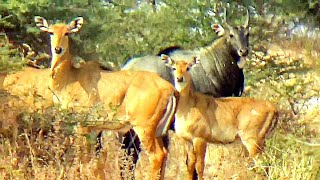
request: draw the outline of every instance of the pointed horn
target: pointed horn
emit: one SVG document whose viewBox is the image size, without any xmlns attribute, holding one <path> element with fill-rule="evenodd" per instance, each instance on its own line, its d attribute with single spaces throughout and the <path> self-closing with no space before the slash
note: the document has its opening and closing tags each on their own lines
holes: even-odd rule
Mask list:
<svg viewBox="0 0 320 180">
<path fill-rule="evenodd" d="M 226 8 L 222 9 L 224 10 L 223 21 L 222 26 L 225 28 L 230 30 L 234 28 L 229 24 L 227 17 L 227 9 Z"/>
<path fill-rule="evenodd" d="M 223 18 L 223 19 L 222 22 L 223 20 L 222 24 L 225 28 L 228 27 L 230 29 L 231 26 L 229 24 L 227 18 L 227 10 L 224 6 L 223 11 L 224 11 L 223 15 L 224 13 Z"/>
<path fill-rule="evenodd" d="M 245 22 L 243 26 L 245 28 L 247 28 L 249 24 L 250 19 L 250 15 L 249 10 L 247 7 L 246 10 L 247 13 Z"/>
<path fill-rule="evenodd" d="M 225 7 L 223 8 L 224 12 L 223 19 L 223 23 L 227 23 L 227 11 Z"/>
</svg>

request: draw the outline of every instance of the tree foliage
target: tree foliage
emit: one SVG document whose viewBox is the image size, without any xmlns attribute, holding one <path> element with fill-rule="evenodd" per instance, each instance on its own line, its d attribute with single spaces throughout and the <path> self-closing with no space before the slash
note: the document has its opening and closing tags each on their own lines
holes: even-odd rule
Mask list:
<svg viewBox="0 0 320 180">
<path fill-rule="evenodd" d="M 41 15 L 52 23 L 59 21 L 63 21 L 67 22 L 78 16 L 83 16 L 85 20 L 84 26 L 79 34 L 74 36 L 71 49 L 72 53 L 86 60 L 97 60 L 101 63 L 107 65 L 109 61 L 116 67 L 121 66 L 128 58 L 150 54 L 155 54 L 160 50 L 169 46 L 176 45 L 181 46 L 186 49 L 191 49 L 204 46 L 212 42 L 215 36 L 210 27 L 212 23 L 221 21 L 222 13 L 215 13 L 217 7 L 221 6 L 227 9 L 227 19 L 234 24 L 240 24 L 243 20 L 244 11 L 243 6 L 248 7 L 251 13 L 253 31 L 252 36 L 254 41 L 263 38 L 267 38 L 268 34 L 260 35 L 266 32 L 265 28 L 272 28 L 272 22 L 264 22 L 271 15 L 284 18 L 277 18 L 290 20 L 305 17 L 312 18 L 307 14 L 318 6 L 317 1 L 303 1 L 271 0 L 263 1 L 259 0 L 255 1 L 251 0 L 230 1 L 200 0 L 196 1 L 190 0 L 176 0 L 140 1 L 130 0 L 126 1 L 120 0 L 109 1 L 79 0 L 44 0 L 34 1 L 20 0 L 18 1 L 2 1 L 0 8 L 0 31 L 5 33 L 14 44 L 28 43 L 36 52 L 45 52 L 50 54 L 49 39 L 45 33 L 41 33 L 35 26 L 32 18 L 36 15 Z M 277 20 L 278 25 L 283 21 Z M 305 11 L 300 10 L 305 7 Z"/>
<path fill-rule="evenodd" d="M 2 33 L 0 33 L 0 72 L 3 72 L 8 73 L 9 71 L 16 70 L 20 70 L 22 67 L 24 63 L 25 62 L 21 60 L 19 49 L 15 48 L 8 40 L 8 39 L 6 35 Z"/>
</svg>

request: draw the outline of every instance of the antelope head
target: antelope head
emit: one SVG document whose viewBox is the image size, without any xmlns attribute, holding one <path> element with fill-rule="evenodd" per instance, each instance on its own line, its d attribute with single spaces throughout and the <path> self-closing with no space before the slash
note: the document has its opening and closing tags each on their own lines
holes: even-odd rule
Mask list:
<svg viewBox="0 0 320 180">
<path fill-rule="evenodd" d="M 225 10 L 223 22 L 222 21 L 222 26 L 219 24 L 214 24 L 213 23 L 212 28 L 217 35 L 220 36 L 224 36 L 234 52 L 236 52 L 239 57 L 245 57 L 248 55 L 249 51 L 249 23 L 250 17 L 248 9 L 247 8 L 247 12 L 246 19 L 243 25 L 233 27 L 227 22 L 226 15 L 226 10 Z"/>
<path fill-rule="evenodd" d="M 82 26 L 83 22 L 83 18 L 82 17 L 78 17 L 73 20 L 68 24 L 61 23 L 55 24 L 49 26 L 45 18 L 39 16 L 35 16 L 34 20 L 35 20 L 36 25 L 41 31 L 46 32 L 50 34 L 52 56 L 51 69 L 53 73 L 55 69 L 62 61 L 66 60 L 70 60 L 71 62 L 71 57 L 69 53 L 69 36 L 70 34 L 78 32 Z M 61 58 L 64 56 L 67 56 L 69 55 L 70 57 Z"/>
<path fill-rule="evenodd" d="M 188 85 L 190 85 L 191 81 L 191 76 L 188 71 L 194 66 L 194 65 L 199 64 L 200 60 L 198 56 L 193 56 L 191 62 L 187 62 L 182 60 L 178 61 L 173 60 L 170 56 L 163 54 L 161 56 L 161 59 L 165 62 L 166 66 L 170 67 L 172 69 L 172 73 L 174 78 L 175 88 L 180 92 Z"/>
</svg>

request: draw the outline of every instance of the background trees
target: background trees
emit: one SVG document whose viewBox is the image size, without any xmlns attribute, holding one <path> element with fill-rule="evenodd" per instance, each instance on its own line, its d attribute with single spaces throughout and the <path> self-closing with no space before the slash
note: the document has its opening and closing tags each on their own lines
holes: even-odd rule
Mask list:
<svg viewBox="0 0 320 180">
<path fill-rule="evenodd" d="M 43 52 L 50 53 L 48 46 L 48 37 L 44 34 L 40 34 L 39 30 L 34 27 L 33 16 L 38 15 L 54 21 L 68 21 L 77 16 L 83 16 L 85 20 L 85 26 L 79 35 L 73 37 L 73 53 L 87 60 L 97 60 L 104 64 L 111 62 L 117 68 L 130 57 L 156 53 L 161 49 L 173 45 L 178 45 L 188 49 L 204 46 L 212 42 L 215 37 L 210 28 L 211 24 L 220 20 L 221 13 L 213 16 L 215 10 L 220 6 L 228 8 L 228 19 L 234 24 L 241 23 L 243 13 L 241 4 L 249 8 L 253 20 L 251 21 L 253 30 L 251 35 L 254 45 L 256 39 L 263 40 L 270 38 L 276 39 L 275 34 L 290 34 L 301 23 L 312 29 L 319 24 L 319 2 L 314 0 L 296 1 L 275 0 L 257 1 L 250 0 L 236 1 L 226 1 L 204 0 L 195 1 L 191 0 L 102 0 L 45 0 L 33 1 L 22 0 L 18 1 L 2 1 L 0 15 L 0 32 L 8 37 L 9 41 L 16 45 L 27 43 L 37 52 Z"/>
</svg>

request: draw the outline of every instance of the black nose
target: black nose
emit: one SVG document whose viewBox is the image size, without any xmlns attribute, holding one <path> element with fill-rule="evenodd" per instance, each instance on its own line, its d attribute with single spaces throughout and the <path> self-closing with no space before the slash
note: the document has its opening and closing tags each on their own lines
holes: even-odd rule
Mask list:
<svg viewBox="0 0 320 180">
<path fill-rule="evenodd" d="M 184 78 L 183 80 L 183 77 L 177 77 L 177 81 L 180 83 L 183 82 Z"/>
<path fill-rule="evenodd" d="M 240 54 L 238 55 L 243 56 L 247 56 L 249 51 L 248 51 L 247 47 L 246 49 L 241 49 L 239 50 Z"/>
<path fill-rule="evenodd" d="M 62 50 L 62 48 L 60 47 L 55 47 L 55 53 L 57 54 L 61 54 Z"/>
</svg>

